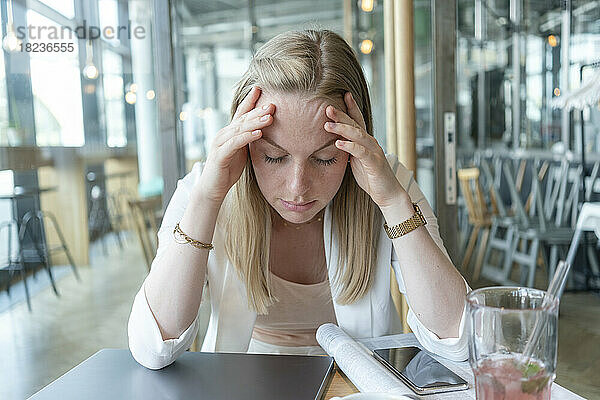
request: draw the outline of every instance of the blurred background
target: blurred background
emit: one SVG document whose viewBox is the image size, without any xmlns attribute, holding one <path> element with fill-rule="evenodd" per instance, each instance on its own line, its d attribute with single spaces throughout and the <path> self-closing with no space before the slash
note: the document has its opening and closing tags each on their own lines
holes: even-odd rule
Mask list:
<svg viewBox="0 0 600 400">
<path fill-rule="evenodd" d="M 582 203 L 597 201 L 600 152 L 600 0 L 285 0 L 1 0 L 2 50 L 0 54 L 0 370 L 0 398 L 26 398 L 102 348 L 127 348 L 126 324 L 133 299 L 153 259 L 160 218 L 180 178 L 206 156 L 208 145 L 218 130 L 228 123 L 233 86 L 245 71 L 255 50 L 275 35 L 290 30 L 311 28 L 332 30 L 344 37 L 356 52 L 370 87 L 376 139 L 387 152 L 397 153 L 411 170 L 438 216 L 442 237 L 454 262 L 473 286 L 520 284 L 545 288 L 558 260 L 566 258 Z M 596 237 L 592 234 L 581 239 L 561 309 L 558 383 L 588 398 L 600 398 L 597 372 L 600 356 L 600 303 Z M 415 141 L 414 149 L 401 147 L 405 137 Z"/>
</svg>

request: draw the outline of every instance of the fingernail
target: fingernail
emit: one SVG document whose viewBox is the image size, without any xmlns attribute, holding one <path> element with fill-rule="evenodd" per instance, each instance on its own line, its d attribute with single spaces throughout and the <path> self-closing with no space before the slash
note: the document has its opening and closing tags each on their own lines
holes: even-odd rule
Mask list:
<svg viewBox="0 0 600 400">
<path fill-rule="evenodd" d="M 334 127 L 334 123 L 330 122 L 326 122 L 325 125 L 326 128 L 332 128 Z"/>
<path fill-rule="evenodd" d="M 267 121 L 269 119 L 270 115 L 271 114 L 269 114 L 262 116 L 260 119 L 260 121 Z"/>
<path fill-rule="evenodd" d="M 270 105 L 271 104 L 266 104 L 268 105 L 265 105 L 261 108 L 264 110 L 268 109 Z"/>
<path fill-rule="evenodd" d="M 257 136 L 258 136 L 262 133 L 261 132 L 260 130 L 254 130 L 252 133 L 252 135 Z"/>
</svg>

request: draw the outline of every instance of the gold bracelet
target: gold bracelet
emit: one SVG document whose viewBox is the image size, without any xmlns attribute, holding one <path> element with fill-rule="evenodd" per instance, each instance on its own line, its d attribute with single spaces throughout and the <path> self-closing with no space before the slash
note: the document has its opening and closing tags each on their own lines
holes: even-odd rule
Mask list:
<svg viewBox="0 0 600 400">
<path fill-rule="evenodd" d="M 207 244 L 191 238 L 181 230 L 178 222 L 174 229 L 173 234 L 175 242 L 179 244 L 189 244 L 199 249 L 206 249 L 211 250 L 215 247 L 211 243 Z"/>
<path fill-rule="evenodd" d="M 413 203 L 413 207 L 416 213 L 410 218 L 394 226 L 390 227 L 384 222 L 384 227 L 385 231 L 390 239 L 394 239 L 403 236 L 419 227 L 428 224 L 422 213 L 419 206 L 415 203 Z"/>
</svg>

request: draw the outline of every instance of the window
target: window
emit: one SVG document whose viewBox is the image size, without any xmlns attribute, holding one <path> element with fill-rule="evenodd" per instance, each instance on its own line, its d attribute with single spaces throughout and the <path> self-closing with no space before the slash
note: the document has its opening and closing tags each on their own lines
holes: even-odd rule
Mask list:
<svg viewBox="0 0 600 400">
<path fill-rule="evenodd" d="M 75 35 L 69 35 L 67 29 L 61 39 L 50 38 L 51 26 L 61 33 L 61 27 L 53 21 L 32 10 L 27 10 L 27 24 L 36 27 L 48 27 L 44 29 L 35 30 L 35 37 L 29 39 L 30 43 L 65 43 L 72 47 L 74 51 L 48 52 L 30 52 L 31 81 L 33 96 L 37 146 L 82 146 L 84 142 L 83 116 L 77 39 Z"/>
<path fill-rule="evenodd" d="M 102 55 L 102 66 L 105 107 L 105 117 L 107 132 L 107 145 L 110 147 L 126 147 L 127 141 L 125 123 L 125 118 L 123 80 L 123 68 L 121 56 L 114 52 L 108 49 L 104 49 Z"/>
<path fill-rule="evenodd" d="M 15 133 L 12 127 L 9 129 L 8 106 L 8 98 L 7 93 L 4 60 L 4 51 L 0 50 L 0 146 L 16 145 L 15 141 L 16 141 Z M 0 21 L 2 15 L 0 10 Z"/>
<path fill-rule="evenodd" d="M 99 16 L 100 28 L 104 31 L 105 27 L 110 27 L 114 30 L 114 34 L 115 38 L 111 39 L 105 39 L 110 43 L 114 45 L 119 45 L 118 34 L 119 19 L 118 10 L 118 4 L 117 0 L 98 0 L 98 4 Z"/>
<path fill-rule="evenodd" d="M 0 194 L 8 194 L 13 192 L 14 185 L 13 170 L 0 170 Z M 0 200 L 0 221 L 9 221 L 14 218 L 11 200 L 5 199 L 7 200 Z M 9 246 L 5 245 L 8 243 L 8 230 L 6 229 L 0 229 L 0 243 L 3 243 L 0 247 L 0 260 L 4 261 L 8 259 L 8 250 Z M 16 258 L 18 246 L 18 238 L 14 231 L 12 233 L 12 240 L 11 247 L 13 250 L 12 256 Z"/>
<path fill-rule="evenodd" d="M 38 0 L 47 5 L 62 14 L 68 18 L 74 18 L 74 0 Z"/>
</svg>

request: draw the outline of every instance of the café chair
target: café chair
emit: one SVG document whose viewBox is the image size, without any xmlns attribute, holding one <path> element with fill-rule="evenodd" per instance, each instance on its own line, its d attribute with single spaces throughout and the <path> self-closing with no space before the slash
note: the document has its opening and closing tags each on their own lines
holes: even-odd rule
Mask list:
<svg viewBox="0 0 600 400">
<path fill-rule="evenodd" d="M 582 206 L 577 221 L 575 230 L 569 248 L 566 258 L 566 263 L 572 266 L 575 260 L 575 258 L 582 236 L 586 232 L 594 232 L 597 238 L 600 239 L 600 202 L 585 202 Z M 598 264 L 590 263 L 592 272 L 600 282 L 600 271 L 597 265 Z M 593 249 L 587 249 L 593 252 Z"/>
<path fill-rule="evenodd" d="M 6 231 L 7 244 L 6 249 L 6 259 L 0 261 L 0 271 L 8 271 L 9 273 L 6 289 L 8 295 L 10 296 L 10 288 L 15 271 L 19 271 L 21 280 L 22 280 L 24 286 L 28 310 L 32 311 L 30 295 L 29 289 L 26 277 L 25 265 L 20 250 L 16 257 L 13 257 L 13 251 L 12 247 L 13 239 L 13 233 L 18 233 L 18 225 L 15 219 L 0 223 L 0 237 L 2 236 L 2 232 Z M 0 254 L 4 254 L 2 251 Z"/>
<path fill-rule="evenodd" d="M 559 194 L 555 195 L 543 194 L 537 173 L 533 173 L 532 185 L 531 189 L 534 193 L 534 200 L 531 208 L 527 214 L 513 185 L 509 185 L 512 201 L 517 204 L 518 215 L 516 230 L 508 257 L 504 264 L 505 284 L 515 284 L 509 280 L 513 263 L 521 266 L 521 275 L 520 284 L 533 288 L 536 269 L 538 264 L 538 252 L 549 246 L 551 250 L 548 258 L 543 250 L 544 261 L 548 269 L 548 278 L 551 279 L 558 261 L 558 252 L 562 246 L 569 245 L 574 230 L 573 226 L 577 209 L 581 166 L 569 165 L 564 159 L 560 166 L 555 169 L 556 175 L 554 179 L 559 180 L 558 185 L 552 187 L 552 192 Z M 506 163 L 504 166 L 506 174 L 509 180 L 511 175 L 510 168 Z M 543 202 L 542 198 L 546 199 L 549 203 Z M 531 168 L 537 168 L 536 164 Z"/>
<path fill-rule="evenodd" d="M 122 241 L 118 231 L 115 227 L 109 211 L 110 202 L 110 198 L 106 196 L 104 190 L 98 185 L 92 185 L 90 192 L 90 198 L 91 204 L 88 221 L 91 240 L 98 238 L 101 240 L 104 254 L 108 255 L 107 245 L 105 241 L 106 235 L 111 232 L 114 232 L 120 249 L 123 249 Z"/>
<path fill-rule="evenodd" d="M 481 169 L 487 182 L 486 190 L 489 194 L 493 208 L 493 212 L 490 236 L 483 260 L 482 275 L 486 278 L 499 283 L 507 283 L 512 267 L 509 260 L 513 242 L 519 221 L 523 222 L 532 210 L 532 205 L 535 201 L 536 191 L 530 190 L 524 207 L 520 201 L 515 201 L 515 197 L 519 198 L 523 197 L 523 183 L 527 164 L 524 159 L 519 162 L 519 170 L 515 177 L 503 175 L 510 171 L 510 165 L 504 167 L 505 162 L 510 164 L 510 160 L 503 161 L 499 156 L 491 160 L 494 167 L 494 176 L 488 160 L 481 159 Z M 505 204 L 499 191 L 500 186 L 504 183 L 508 187 L 512 199 L 511 203 Z M 537 172 L 537 178 L 540 182 L 546 177 L 550 164 L 545 161 Z M 535 186 L 534 181 L 536 174 L 532 172 L 530 189 Z M 521 251 L 526 244 L 522 240 L 519 244 Z M 492 255 L 498 256 L 492 262 Z"/>
<path fill-rule="evenodd" d="M 480 171 L 476 166 L 472 168 L 464 168 L 458 170 L 458 177 L 462 194 L 465 202 L 468 213 L 468 219 L 469 223 L 472 227 L 471 233 L 463 259 L 461 269 L 466 273 L 468 269 L 474 249 L 479 241 L 479 246 L 473 272 L 473 281 L 477 281 L 479 277 L 483 260 L 484 252 L 486 248 L 491 226 L 491 213 L 488 209 L 484 195 L 479 181 Z M 479 239 L 480 233 L 482 238 Z"/>
<path fill-rule="evenodd" d="M 152 197 L 137 199 L 130 199 L 128 202 L 133 219 L 136 231 L 141 245 L 143 254 L 149 272 L 157 248 L 157 235 L 162 217 L 162 197 L 158 195 Z"/>
<path fill-rule="evenodd" d="M 19 231 L 19 241 L 21 244 L 25 243 L 25 235 L 29 236 L 41 261 L 49 276 L 54 293 L 59 296 L 55 281 L 51 269 L 52 264 L 51 259 L 52 254 L 58 252 L 63 252 L 67 258 L 77 280 L 81 281 L 76 265 L 72 257 L 55 216 L 50 212 L 38 210 L 36 211 L 30 210 L 24 214 Z M 47 242 L 45 232 L 45 226 L 47 220 L 56 233 L 60 242 L 59 244 L 51 247 Z M 22 248 L 22 255 L 24 253 Z"/>
<path fill-rule="evenodd" d="M 127 201 L 135 196 L 123 190 L 120 190 L 115 193 L 107 195 L 108 212 L 111 223 L 115 233 L 119 239 L 120 244 L 122 247 L 122 242 L 126 242 L 126 237 L 124 234 L 127 230 L 128 225 L 133 227 L 133 223 L 130 223 L 131 213 L 127 212 L 128 205 Z"/>
<path fill-rule="evenodd" d="M 500 182 L 501 176 L 493 176 L 487 160 L 481 160 L 481 167 L 487 182 L 486 188 L 490 196 L 493 207 L 495 212 L 492 216 L 490 235 L 483 259 L 482 268 L 482 275 L 487 278 L 495 281 L 494 276 L 490 276 L 496 271 L 501 271 L 501 267 L 504 260 L 508 257 L 515 229 L 515 219 L 514 210 L 507 210 L 507 206 L 505 205 L 499 192 Z M 501 171 L 501 164 L 502 160 L 496 159 L 496 171 Z M 499 259 L 493 263 L 491 260 L 493 254 L 499 255 Z"/>
</svg>

